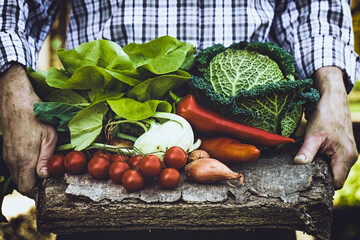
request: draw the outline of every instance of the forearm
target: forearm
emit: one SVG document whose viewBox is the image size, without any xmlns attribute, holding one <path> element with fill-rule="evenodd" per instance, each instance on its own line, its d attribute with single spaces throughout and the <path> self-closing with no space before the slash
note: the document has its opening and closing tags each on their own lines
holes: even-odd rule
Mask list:
<svg viewBox="0 0 360 240">
<path fill-rule="evenodd" d="M 32 109 L 34 103 L 40 101 L 34 91 L 30 81 L 24 68 L 21 64 L 13 63 L 9 69 L 4 73 L 0 79 L 0 108 L 3 118 L 8 117 L 9 114 L 13 115 L 15 110 L 26 109 Z M 15 109 L 11 109 L 11 113 L 9 108 L 17 108 Z"/>
<path fill-rule="evenodd" d="M 333 66 L 329 66 L 320 68 L 314 73 L 313 77 L 314 85 L 319 91 L 322 101 L 319 105 L 322 108 L 319 110 L 324 110 L 331 109 L 334 111 L 340 111 L 340 109 L 343 114 L 347 114 L 343 117 L 350 117 L 348 98 L 343 78 L 343 73 L 341 69 L 337 67 Z M 326 104 L 320 104 L 323 102 L 326 102 Z M 331 112 L 327 113 L 331 115 Z"/>
<path fill-rule="evenodd" d="M 344 84 L 343 75 L 342 70 L 339 68 L 335 66 L 325 66 L 327 67 L 322 67 L 315 71 L 314 76 L 313 74 L 314 85 L 319 91 L 321 96 L 325 94 L 335 93 L 341 95 L 347 95 Z"/>
</svg>

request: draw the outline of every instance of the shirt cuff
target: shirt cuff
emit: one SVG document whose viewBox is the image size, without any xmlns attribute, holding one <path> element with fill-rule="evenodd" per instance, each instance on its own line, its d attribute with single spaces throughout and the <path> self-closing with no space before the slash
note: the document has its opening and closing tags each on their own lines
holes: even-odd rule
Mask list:
<svg viewBox="0 0 360 240">
<path fill-rule="evenodd" d="M 344 76 L 344 83 L 348 93 L 351 91 L 356 82 L 359 77 L 360 71 L 360 58 L 355 52 L 353 46 L 348 45 L 336 38 L 329 36 L 317 36 L 301 41 L 294 46 L 295 51 L 294 55 L 298 65 L 301 69 L 302 78 L 310 78 L 316 70 L 325 66 L 336 66 L 343 70 Z"/>
<path fill-rule="evenodd" d="M 38 53 L 35 49 L 35 47 L 33 39 L 29 37 L 27 38 L 15 32 L 11 32 L 7 31 L 8 32 L 0 32 L 0 72 L 2 73 L 6 71 L 10 67 L 12 62 L 17 62 L 27 67 L 31 66 L 36 69 Z"/>
</svg>

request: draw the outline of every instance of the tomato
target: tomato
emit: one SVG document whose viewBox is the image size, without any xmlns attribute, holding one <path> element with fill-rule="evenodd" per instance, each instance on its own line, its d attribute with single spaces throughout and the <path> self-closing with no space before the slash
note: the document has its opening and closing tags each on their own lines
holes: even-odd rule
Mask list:
<svg viewBox="0 0 360 240">
<path fill-rule="evenodd" d="M 76 175 L 83 173 L 85 171 L 87 162 L 86 160 L 86 156 L 80 151 L 75 151 L 75 150 L 66 154 L 64 158 L 64 165 L 67 172 L 71 174 Z"/>
<path fill-rule="evenodd" d="M 90 176 L 94 179 L 99 180 L 103 180 L 108 178 L 109 176 L 109 168 L 111 163 L 110 160 L 106 159 L 105 157 L 99 156 L 95 156 L 89 161 L 88 166 L 88 172 Z"/>
<path fill-rule="evenodd" d="M 47 166 L 49 174 L 52 177 L 62 177 L 66 171 L 64 164 L 64 157 L 66 157 L 62 154 L 53 154 L 55 155 L 51 156 L 47 163 Z"/>
<path fill-rule="evenodd" d="M 113 154 L 100 151 L 95 152 L 92 156 L 93 157 L 99 156 L 103 157 L 107 159 L 109 159 L 113 156 L 111 155 Z"/>
<path fill-rule="evenodd" d="M 153 155 L 146 155 L 141 161 L 138 166 L 139 168 L 139 170 L 144 176 L 149 177 L 154 177 L 158 175 L 161 171 L 162 167 L 160 159 L 157 156 Z"/>
<path fill-rule="evenodd" d="M 165 152 L 164 159 L 165 166 L 169 168 L 173 168 L 180 169 L 184 167 L 187 162 L 187 155 L 184 150 L 181 147 L 175 146 L 171 147 Z"/>
<path fill-rule="evenodd" d="M 142 189 L 144 185 L 144 178 L 141 173 L 136 170 L 130 169 L 128 170 L 126 170 L 122 176 L 122 184 L 125 189 L 130 192 L 134 192 L 138 191 Z"/>
<path fill-rule="evenodd" d="M 110 159 L 111 161 L 112 162 L 122 161 L 127 162 L 129 160 L 129 156 L 123 154 L 119 154 L 115 153 L 115 155 L 114 153 Z"/>
<path fill-rule="evenodd" d="M 158 183 L 159 181 L 160 186 L 166 189 L 173 189 L 179 185 L 180 181 L 180 174 L 178 170 L 174 168 L 167 168 L 162 170 L 158 178 Z"/>
<path fill-rule="evenodd" d="M 142 161 L 143 157 L 144 156 L 138 155 L 136 155 L 132 157 L 128 160 L 128 165 L 129 163 L 130 167 L 134 169 L 138 167 L 138 164 Z"/>
<path fill-rule="evenodd" d="M 130 167 L 128 163 L 122 161 L 119 161 L 111 163 L 109 170 L 109 175 L 111 180 L 115 183 L 121 184 L 122 180 L 122 176 L 125 171 L 129 169 L 130 169 Z"/>
</svg>

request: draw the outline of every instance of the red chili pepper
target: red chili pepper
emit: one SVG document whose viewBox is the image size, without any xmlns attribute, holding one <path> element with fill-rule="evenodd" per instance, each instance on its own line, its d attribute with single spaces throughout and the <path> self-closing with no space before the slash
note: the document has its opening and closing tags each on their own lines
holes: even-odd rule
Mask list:
<svg viewBox="0 0 360 240">
<path fill-rule="evenodd" d="M 284 143 L 291 143 L 295 142 L 293 139 L 279 135 L 275 134 L 256 128 L 245 125 L 229 119 L 217 113 L 203 107 L 199 105 L 193 95 L 186 95 L 180 102 L 177 107 L 176 113 L 184 118 L 191 124 L 193 128 L 201 132 L 209 134 L 223 135 L 237 138 L 237 139 L 246 141 L 247 143 L 251 143 L 255 145 L 266 146 L 275 146 Z"/>
<path fill-rule="evenodd" d="M 206 151 L 211 157 L 216 159 L 226 164 L 232 164 L 246 162 L 250 162 L 254 161 L 259 158 L 260 153 L 259 149 L 252 145 L 248 144 L 244 144 L 235 139 L 224 137 L 205 138 L 201 137 L 201 144 L 200 148 Z"/>
</svg>

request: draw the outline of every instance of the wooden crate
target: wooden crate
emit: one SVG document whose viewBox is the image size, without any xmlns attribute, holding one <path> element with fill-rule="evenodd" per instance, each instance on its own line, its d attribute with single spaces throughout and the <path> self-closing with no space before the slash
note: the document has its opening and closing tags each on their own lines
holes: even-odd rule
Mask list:
<svg viewBox="0 0 360 240">
<path fill-rule="evenodd" d="M 247 229 L 290 229 L 303 231 L 320 239 L 330 239 L 332 216 L 332 201 L 334 192 L 331 173 L 326 159 L 317 157 L 313 163 L 305 165 L 293 165 L 292 160 L 296 153 L 298 147 L 274 151 L 263 151 L 259 159 L 255 162 L 232 167 L 233 170 L 244 174 L 246 181 L 243 186 L 233 187 L 224 182 L 210 185 L 191 183 L 183 174 L 180 186 L 173 190 L 163 190 L 155 182 L 139 192 L 130 194 L 121 186 L 108 181 L 94 181 L 86 174 L 78 176 L 67 175 L 60 179 L 47 179 L 41 182 L 36 203 L 37 207 L 38 229 L 45 232 L 64 233 L 90 231 L 125 231 L 163 229 L 188 230 L 224 230 Z"/>
</svg>

